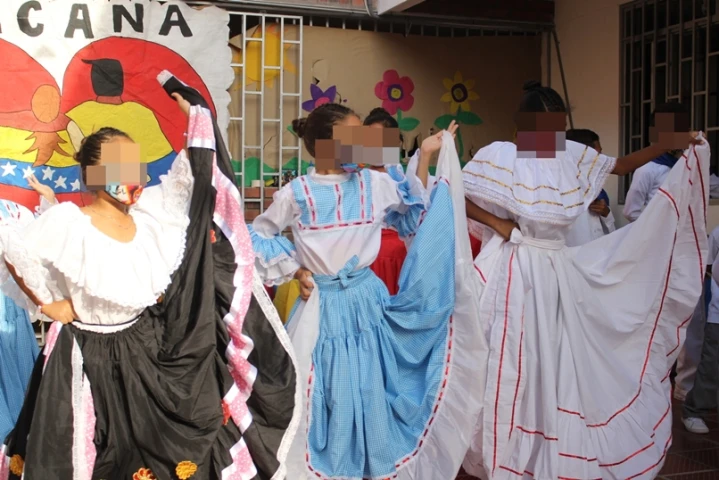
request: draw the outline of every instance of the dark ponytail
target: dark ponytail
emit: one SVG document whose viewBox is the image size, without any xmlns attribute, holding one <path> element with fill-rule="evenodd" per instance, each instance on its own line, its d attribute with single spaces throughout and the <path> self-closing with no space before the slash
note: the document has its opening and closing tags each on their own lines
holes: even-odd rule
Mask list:
<svg viewBox="0 0 719 480">
<path fill-rule="evenodd" d="M 349 116 L 356 115 L 354 111 L 347 107 L 336 103 L 327 103 L 320 106 L 311 112 L 307 118 L 302 118 L 294 120 L 292 124 L 293 129 L 299 138 L 302 138 L 305 146 L 310 155 L 315 156 L 315 144 L 317 140 L 328 140 L 333 138 L 333 127 Z"/>
<path fill-rule="evenodd" d="M 540 82 L 534 81 L 528 81 L 523 86 L 524 93 L 521 100 L 519 110 L 520 113 L 530 113 L 559 112 L 566 113 L 567 109 L 562 97 L 552 88 L 542 86 Z"/>
<path fill-rule="evenodd" d="M 115 138 L 125 138 L 132 141 L 129 135 L 117 129 L 110 127 L 104 127 L 83 139 L 79 150 L 75 153 L 74 158 L 80 165 L 83 183 L 86 184 L 87 180 L 86 175 L 86 171 L 87 167 L 99 164 L 101 156 L 101 149 L 102 145 L 109 142 Z"/>
</svg>

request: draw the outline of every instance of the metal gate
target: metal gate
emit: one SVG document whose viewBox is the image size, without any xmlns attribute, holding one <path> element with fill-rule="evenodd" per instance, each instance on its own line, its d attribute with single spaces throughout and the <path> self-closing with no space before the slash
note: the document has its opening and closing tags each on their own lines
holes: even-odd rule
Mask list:
<svg viewBox="0 0 719 480">
<path fill-rule="evenodd" d="M 292 131 L 291 122 L 302 114 L 302 17 L 230 11 L 230 44 L 233 50 L 233 68 L 235 72 L 235 82 L 231 88 L 230 121 L 228 134 L 229 146 L 237 183 L 244 201 L 246 220 L 251 221 L 271 204 L 272 194 L 293 177 L 302 173 L 302 150 L 300 140 Z"/>
</svg>

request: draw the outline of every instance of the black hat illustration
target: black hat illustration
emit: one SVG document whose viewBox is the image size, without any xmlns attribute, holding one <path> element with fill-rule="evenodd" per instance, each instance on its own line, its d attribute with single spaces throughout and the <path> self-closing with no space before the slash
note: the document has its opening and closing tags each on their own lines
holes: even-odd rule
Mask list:
<svg viewBox="0 0 719 480">
<path fill-rule="evenodd" d="M 97 59 L 95 60 L 83 60 L 84 63 L 91 65 L 91 80 L 94 92 L 98 96 L 116 97 L 121 96 L 124 90 L 124 74 L 122 64 L 117 59 Z"/>
</svg>

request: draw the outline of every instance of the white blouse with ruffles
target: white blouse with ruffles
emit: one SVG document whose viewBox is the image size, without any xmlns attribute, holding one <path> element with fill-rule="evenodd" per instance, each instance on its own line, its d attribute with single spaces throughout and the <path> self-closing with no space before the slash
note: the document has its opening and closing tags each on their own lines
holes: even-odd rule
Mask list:
<svg viewBox="0 0 719 480">
<path fill-rule="evenodd" d="M 187 155 L 183 150 L 176 159 L 167 175 L 162 176 L 160 184 L 145 189 L 139 200 L 129 211 L 136 226 L 136 234 L 130 242 L 120 242 L 104 234 L 93 225 L 90 217 L 84 214 L 76 204 L 68 202 L 53 206 L 24 228 L 8 223 L 0 224 L 0 249 L 6 261 L 13 266 L 26 285 L 42 303 L 47 304 L 67 298 L 71 300 L 79 322 L 92 325 L 119 325 L 133 320 L 146 308 L 155 304 L 170 284 L 171 276 L 179 266 L 184 255 L 186 231 L 189 224 L 189 210 L 194 181 Z M 5 288 L 12 283 L 4 261 L 0 266 L 0 284 L 6 294 L 35 314 L 36 306 L 23 294 L 18 298 L 17 289 Z M 190 111 L 190 127 L 193 115 L 209 115 L 207 111 L 193 106 Z M 188 131 L 188 145 L 193 146 L 193 133 Z"/>
</svg>

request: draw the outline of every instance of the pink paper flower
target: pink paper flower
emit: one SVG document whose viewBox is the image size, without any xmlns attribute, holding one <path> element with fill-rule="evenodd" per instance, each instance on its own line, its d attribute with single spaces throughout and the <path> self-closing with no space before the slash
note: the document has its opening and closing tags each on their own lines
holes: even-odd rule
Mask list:
<svg viewBox="0 0 719 480">
<path fill-rule="evenodd" d="M 412 94 L 414 87 L 413 81 L 408 76 L 400 77 L 396 70 L 387 70 L 383 75 L 382 81 L 378 82 L 375 87 L 375 94 L 382 102 L 382 107 L 393 115 L 399 110 L 406 112 L 412 108 L 414 101 Z"/>
</svg>

